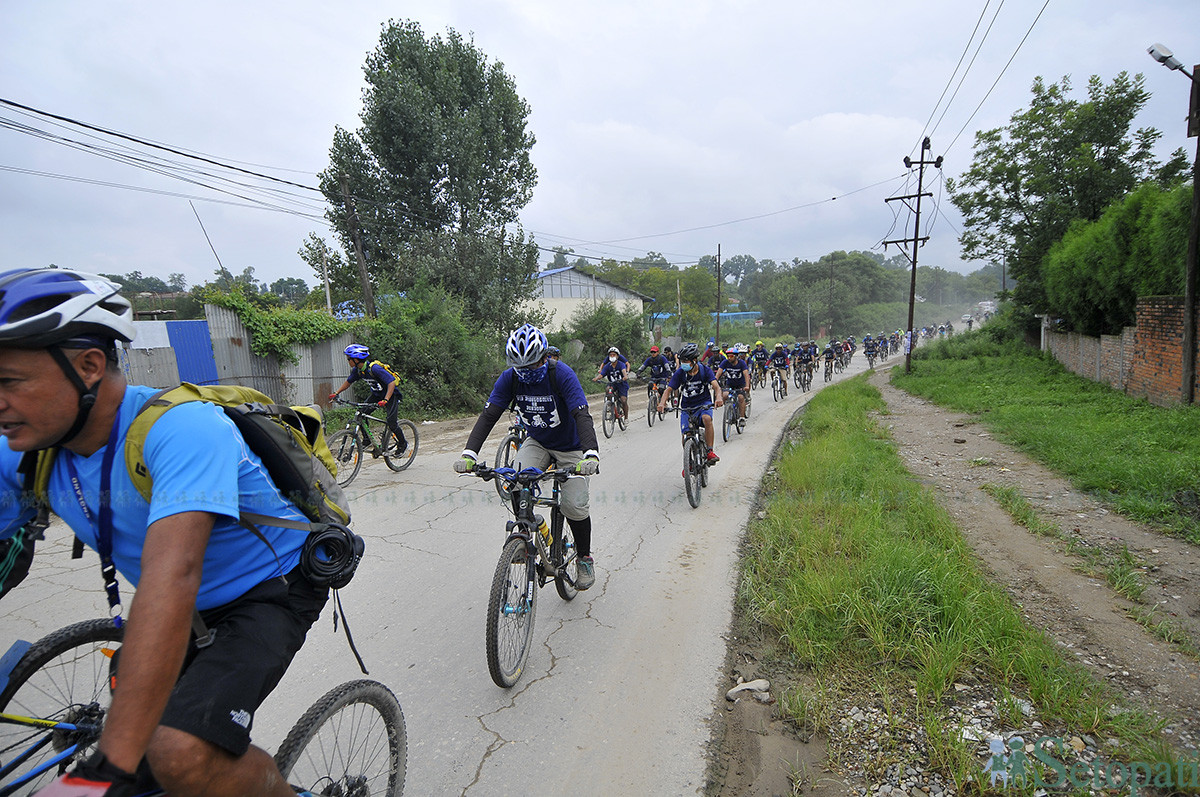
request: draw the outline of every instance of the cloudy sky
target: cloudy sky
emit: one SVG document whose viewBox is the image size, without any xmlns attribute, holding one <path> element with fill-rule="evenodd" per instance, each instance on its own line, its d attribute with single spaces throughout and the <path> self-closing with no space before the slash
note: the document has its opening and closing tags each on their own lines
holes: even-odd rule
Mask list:
<svg viewBox="0 0 1200 797">
<path fill-rule="evenodd" d="M 387 19 L 414 19 L 430 34 L 456 28 L 507 70 L 530 107 L 538 185 L 521 221 L 541 246 L 571 246 L 579 254 L 629 259 L 653 250 L 682 265 L 709 254 L 815 259 L 832 250 L 872 249 L 883 239 L 911 235 L 911 215 L 884 197 L 905 192 L 904 155 L 914 154 L 924 130 L 952 178 L 970 165 L 974 131 L 1000 126 L 1028 102 L 1032 79 L 1071 77 L 1081 98 L 1089 76 L 1143 72 L 1153 96 L 1137 122 L 1164 131 L 1159 156 L 1195 142 L 1186 141 L 1187 81 L 1152 62 L 1145 48 L 1161 40 L 1190 65 L 1200 61 L 1200 3 L 1195 0 L 821 0 L 624 0 L 575 3 L 558 0 L 313 0 L 176 3 L 75 0 L 5 0 L 0 5 L 0 98 L 298 183 L 315 186 L 336 125 L 357 128 L 364 60 Z M 96 154 L 121 141 L 0 105 L 0 263 L 4 268 L 52 264 L 108 273 L 183 274 L 190 284 L 210 279 L 217 264 L 197 214 L 223 264 L 235 273 L 253 265 L 257 278 L 315 277 L 295 253 L 310 231 L 329 237 L 319 193 L 281 186 L 275 196 L 262 193 L 263 181 L 247 177 L 228 194 Z M 962 224 L 938 176 L 930 174 L 937 212 L 922 213 L 922 228 L 933 236 L 919 262 L 969 273 L 982 264 L 961 262 L 957 240 Z M 145 161 L 154 151 L 133 145 L 124 153 Z"/>
</svg>

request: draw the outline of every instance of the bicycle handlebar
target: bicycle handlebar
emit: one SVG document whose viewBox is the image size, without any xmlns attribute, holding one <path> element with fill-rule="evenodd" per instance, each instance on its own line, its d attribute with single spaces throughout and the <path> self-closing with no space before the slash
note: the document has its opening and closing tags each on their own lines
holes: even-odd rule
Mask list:
<svg viewBox="0 0 1200 797">
<path fill-rule="evenodd" d="M 587 478 L 581 475 L 574 474 L 567 470 L 553 468 L 543 471 L 535 469 L 528 469 L 521 471 L 514 471 L 510 468 L 494 468 L 478 462 L 470 473 L 487 481 L 498 479 L 509 483 L 530 485 L 543 480 L 550 480 L 561 483 L 573 478 Z"/>
</svg>

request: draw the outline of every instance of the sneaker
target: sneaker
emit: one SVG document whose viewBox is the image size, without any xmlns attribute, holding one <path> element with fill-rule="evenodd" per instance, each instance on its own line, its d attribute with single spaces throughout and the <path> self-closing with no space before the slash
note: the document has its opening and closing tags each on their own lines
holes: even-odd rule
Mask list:
<svg viewBox="0 0 1200 797">
<path fill-rule="evenodd" d="M 710 450 L 707 455 L 707 461 L 709 465 L 717 463 L 721 459 L 715 453 L 715 452 Z"/>
<path fill-rule="evenodd" d="M 377 447 L 372 447 L 371 452 L 373 458 L 376 459 L 380 458 L 382 454 L 381 450 Z"/>
<path fill-rule="evenodd" d="M 737 424 L 739 429 L 744 430 L 746 419 L 741 417 L 737 422 Z"/>
<path fill-rule="evenodd" d="M 409 448 L 409 445 L 406 440 L 401 443 L 395 451 L 395 456 L 404 456 Z"/>
<path fill-rule="evenodd" d="M 581 591 L 586 590 L 593 586 L 595 579 L 593 558 L 590 556 L 582 556 L 577 558 L 576 562 L 577 566 L 577 572 L 574 580 L 576 588 Z"/>
</svg>

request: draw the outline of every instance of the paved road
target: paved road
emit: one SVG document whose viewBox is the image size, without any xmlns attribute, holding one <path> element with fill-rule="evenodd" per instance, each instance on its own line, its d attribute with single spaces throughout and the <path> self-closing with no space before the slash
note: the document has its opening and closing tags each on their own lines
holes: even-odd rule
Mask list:
<svg viewBox="0 0 1200 797">
<path fill-rule="evenodd" d="M 394 475 L 379 462 L 368 462 L 352 486 L 356 530 L 368 539 L 368 556 L 343 598 L 355 639 L 374 677 L 392 687 L 403 704 L 410 734 L 408 795 L 695 793 L 704 783 L 710 717 L 721 688 L 739 545 L 766 463 L 790 416 L 808 399 L 794 389 L 781 403 L 772 403 L 770 391 L 757 391 L 746 433 L 716 446 L 723 461 L 712 470 L 700 509 L 690 508 L 683 491 L 678 423 L 672 418 L 647 428 L 643 399 L 631 399 L 636 416 L 629 429 L 602 443 L 602 473 L 590 484 L 598 583 L 568 604 L 551 587 L 540 592 L 533 650 L 521 682 L 510 691 L 496 688 L 488 675 L 483 646 L 484 617 L 490 580 L 504 537 L 504 513 L 490 484 L 451 471 L 466 434 L 438 435 L 434 426 L 424 426 L 421 452 L 410 471 Z M 0 643 L 19 636 L 31 639 L 73 620 L 102 615 L 103 604 L 94 556 L 72 563 L 61 528 L 27 584 L 5 600 Z M 333 633 L 331 608 L 327 608 L 283 683 L 258 716 L 255 739 L 271 748 L 310 702 L 329 687 L 359 674 L 341 632 Z M 850 374 L 866 368 L 859 354 Z"/>
</svg>

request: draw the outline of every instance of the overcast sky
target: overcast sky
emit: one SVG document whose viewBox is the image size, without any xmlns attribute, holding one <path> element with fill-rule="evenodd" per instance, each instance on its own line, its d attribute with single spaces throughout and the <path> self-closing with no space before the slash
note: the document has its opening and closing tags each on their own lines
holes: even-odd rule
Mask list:
<svg viewBox="0 0 1200 797">
<path fill-rule="evenodd" d="M 315 187 L 336 125 L 357 129 L 364 61 L 388 18 L 418 20 L 427 35 L 455 28 L 506 69 L 530 107 L 538 183 L 521 223 L 543 247 L 570 246 L 580 254 L 630 259 L 653 250 L 682 265 L 708 254 L 814 259 L 833 250 L 875 249 L 882 239 L 912 235 L 910 213 L 883 198 L 905 191 L 903 156 L 913 153 L 928 122 L 934 155 L 945 155 L 944 175 L 952 178 L 970 166 L 974 131 L 1000 126 L 1029 101 L 1032 78 L 1071 75 L 1080 99 L 1092 73 L 1108 82 L 1122 70 L 1145 73 L 1152 98 L 1136 123 L 1162 129 L 1160 156 L 1196 142 L 1186 140 L 1187 80 L 1152 62 L 1145 48 L 1160 40 L 1190 65 L 1200 61 L 1200 3 L 1195 0 L 1052 0 L 1018 51 L 1045 0 L 844 0 L 563 2 L 559 0 L 340 0 L 157 2 L 6 0 L 0 4 L 0 98 Z M 217 263 L 188 200 L 192 201 L 223 264 L 236 273 L 251 265 L 259 279 L 316 278 L 295 252 L 310 231 L 326 236 L 320 195 L 295 188 L 270 203 L 308 216 L 284 213 L 5 127 L 0 127 L 0 263 L 4 268 L 50 264 L 108 273 L 183 274 L 191 285 L 211 278 Z M 961 221 L 936 173 L 929 174 L 937 213 L 923 207 L 922 229 L 933 237 L 918 260 L 967 273 L 983 265 L 960 260 Z M 95 145 L 115 143 L 0 106 L 0 119 Z M 985 102 L 985 96 L 1011 57 L 1012 62 Z"/>
</svg>

